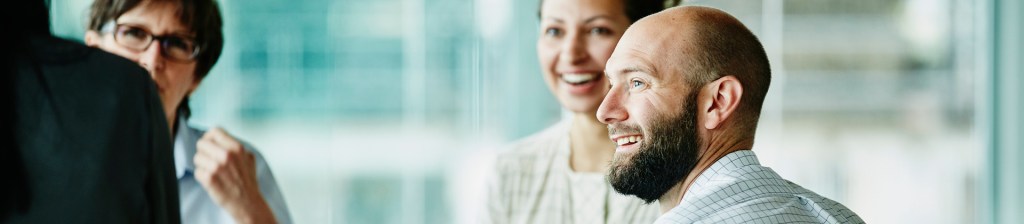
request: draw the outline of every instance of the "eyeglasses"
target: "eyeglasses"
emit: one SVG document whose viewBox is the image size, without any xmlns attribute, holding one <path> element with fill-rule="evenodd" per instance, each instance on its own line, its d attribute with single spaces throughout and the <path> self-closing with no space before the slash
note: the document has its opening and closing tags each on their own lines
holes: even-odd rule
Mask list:
<svg viewBox="0 0 1024 224">
<path fill-rule="evenodd" d="M 103 27 L 102 32 L 109 33 L 113 28 L 114 39 L 116 43 L 122 46 L 139 52 L 144 51 L 151 45 L 153 41 L 159 41 L 162 55 L 165 57 L 180 61 L 193 61 L 200 51 L 199 47 L 192 38 L 183 37 L 175 35 L 169 35 L 157 36 L 145 29 L 137 26 L 122 24 L 114 24 L 114 22 L 110 22 Z"/>
</svg>

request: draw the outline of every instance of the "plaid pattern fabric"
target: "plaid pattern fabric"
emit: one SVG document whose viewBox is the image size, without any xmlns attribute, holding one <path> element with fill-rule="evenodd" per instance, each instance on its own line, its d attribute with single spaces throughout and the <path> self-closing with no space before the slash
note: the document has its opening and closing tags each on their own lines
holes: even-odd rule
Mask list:
<svg viewBox="0 0 1024 224">
<path fill-rule="evenodd" d="M 645 204 L 640 199 L 615 192 L 607 181 L 604 173 L 579 173 L 572 171 L 569 165 L 569 121 L 564 121 L 539 133 L 516 142 L 504 150 L 498 155 L 494 172 L 490 177 L 487 199 L 488 209 L 484 223 L 575 223 L 598 224 L 603 223 L 626 224 L 647 224 L 653 222 L 660 213 L 657 203 Z"/>
<path fill-rule="evenodd" d="M 754 152 L 747 150 L 741 150 L 729 154 L 717 161 L 700 175 L 687 190 L 680 204 L 659 218 L 655 223 L 865 223 L 855 213 L 843 205 L 814 193 L 782 178 L 771 169 L 760 165 Z"/>
</svg>

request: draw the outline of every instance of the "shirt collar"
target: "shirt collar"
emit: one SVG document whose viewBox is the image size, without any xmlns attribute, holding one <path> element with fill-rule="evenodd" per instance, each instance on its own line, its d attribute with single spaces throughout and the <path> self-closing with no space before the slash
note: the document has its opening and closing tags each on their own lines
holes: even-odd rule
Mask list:
<svg viewBox="0 0 1024 224">
<path fill-rule="evenodd" d="M 179 116 L 178 120 L 177 129 L 174 140 L 174 150 L 176 174 L 179 179 L 183 177 L 186 171 L 190 172 L 194 170 L 194 163 L 192 162 L 196 152 L 196 142 L 198 142 L 198 136 L 187 125 L 187 119 L 183 116 Z"/>
<path fill-rule="evenodd" d="M 739 150 L 730 153 L 718 160 L 700 174 L 689 187 L 684 195 L 684 197 L 680 202 L 681 205 L 689 200 L 695 200 L 717 190 L 718 185 L 730 182 L 736 178 L 728 173 L 730 173 L 748 166 L 761 166 L 755 154 L 752 150 Z"/>
</svg>

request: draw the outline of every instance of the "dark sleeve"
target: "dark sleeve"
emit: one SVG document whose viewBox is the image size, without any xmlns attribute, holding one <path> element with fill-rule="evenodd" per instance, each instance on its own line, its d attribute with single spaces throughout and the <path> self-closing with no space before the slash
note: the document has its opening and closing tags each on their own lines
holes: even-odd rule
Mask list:
<svg viewBox="0 0 1024 224">
<path fill-rule="evenodd" d="M 170 134 L 154 82 L 143 68 L 124 58 L 68 41 L 50 37 L 37 37 L 29 40 L 30 51 L 15 60 L 14 108 L 16 118 L 12 120 L 15 132 L 12 160 L 20 162 L 21 171 L 3 170 L 8 173 L 17 173 L 3 183 L 22 188 L 21 201 L 0 207 L 0 223 L 180 223 L 178 190 Z"/>
<path fill-rule="evenodd" d="M 147 82 L 147 120 L 152 121 L 149 129 L 150 157 L 148 178 L 146 182 L 146 188 L 147 200 L 153 210 L 151 223 L 181 223 L 177 179 L 172 148 L 170 130 L 167 125 L 165 114 L 159 97 L 153 82 Z"/>
</svg>

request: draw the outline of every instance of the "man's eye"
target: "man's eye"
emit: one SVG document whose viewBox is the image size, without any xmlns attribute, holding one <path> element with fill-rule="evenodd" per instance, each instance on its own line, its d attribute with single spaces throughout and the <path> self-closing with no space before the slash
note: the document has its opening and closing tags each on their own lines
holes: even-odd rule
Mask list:
<svg viewBox="0 0 1024 224">
<path fill-rule="evenodd" d="M 637 88 L 644 87 L 646 84 L 638 80 L 633 80 L 632 82 L 631 80 L 632 88 Z"/>
</svg>

